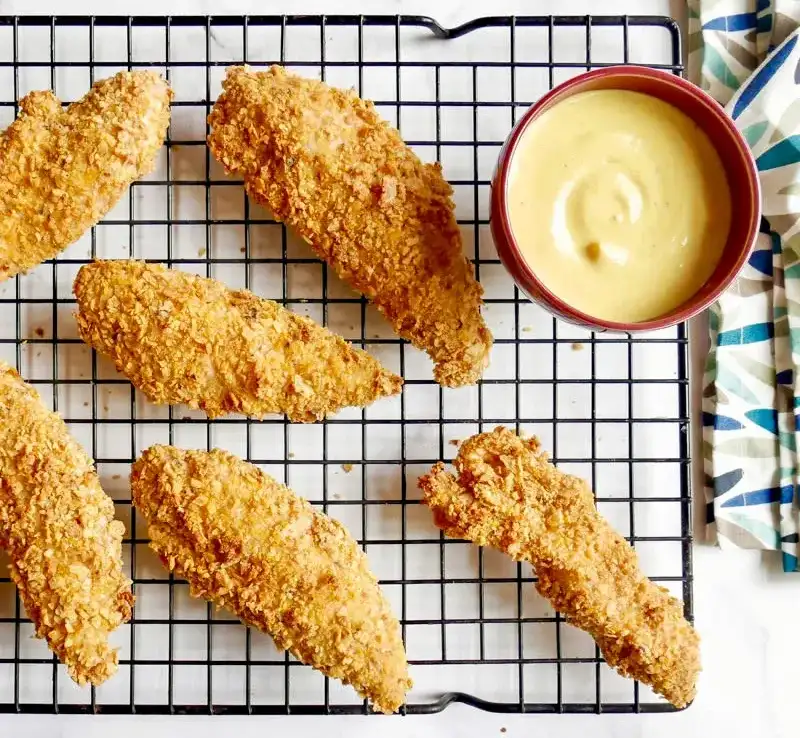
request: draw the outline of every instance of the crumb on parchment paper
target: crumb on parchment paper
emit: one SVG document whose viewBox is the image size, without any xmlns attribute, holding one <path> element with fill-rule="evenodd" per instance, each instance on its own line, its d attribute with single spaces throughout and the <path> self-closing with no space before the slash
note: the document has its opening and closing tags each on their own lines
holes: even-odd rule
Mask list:
<svg viewBox="0 0 800 738">
<path fill-rule="evenodd" d="M 351 472 L 353 468 L 353 464 L 349 463 L 345 463 L 341 465 L 341 467 L 345 473 L 349 473 Z"/>
<path fill-rule="evenodd" d="M 585 346 L 583 343 L 577 342 L 573 342 L 571 345 L 572 350 L 575 351 L 580 351 L 584 350 Z"/>
</svg>

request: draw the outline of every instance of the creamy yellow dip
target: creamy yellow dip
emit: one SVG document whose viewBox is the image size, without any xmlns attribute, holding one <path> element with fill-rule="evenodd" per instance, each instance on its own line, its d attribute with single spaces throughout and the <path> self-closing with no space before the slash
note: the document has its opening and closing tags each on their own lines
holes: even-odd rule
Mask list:
<svg viewBox="0 0 800 738">
<path fill-rule="evenodd" d="M 560 102 L 531 122 L 521 136 L 510 163 L 507 193 L 511 228 L 525 258 L 544 285 L 568 304 L 596 318 L 621 322 L 638 322 L 655 318 L 680 305 L 702 287 L 718 263 L 729 231 L 731 216 L 730 193 L 723 166 L 708 137 L 682 112 L 667 103 L 645 94 L 620 89 L 583 92 Z"/>
</svg>

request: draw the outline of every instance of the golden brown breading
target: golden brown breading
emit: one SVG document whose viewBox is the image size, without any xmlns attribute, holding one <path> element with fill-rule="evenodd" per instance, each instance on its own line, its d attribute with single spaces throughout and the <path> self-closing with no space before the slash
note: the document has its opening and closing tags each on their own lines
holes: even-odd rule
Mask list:
<svg viewBox="0 0 800 738">
<path fill-rule="evenodd" d="M 424 503 L 432 509 L 436 523 L 447 535 L 500 549 L 516 560 L 532 563 L 538 577 L 537 589 L 572 624 L 588 632 L 598 644 L 606 661 L 623 675 L 643 681 L 679 708 L 694 699 L 696 678 L 700 669 L 698 634 L 683 617 L 683 604 L 649 579 L 640 571 L 635 551 L 597 512 L 590 487 L 581 479 L 558 471 L 548 460 L 536 439 L 523 440 L 506 428 L 499 427 L 492 432 L 475 435 L 462 445 L 454 462 L 458 477 L 448 474 L 441 462 L 419 481 Z"/>
<path fill-rule="evenodd" d="M 155 403 L 184 404 L 204 410 L 211 418 L 233 412 L 255 416 L 284 412 L 292 421 L 313 422 L 346 406 L 365 406 L 380 397 L 399 393 L 403 380 L 382 367 L 375 358 L 322 327 L 248 291 L 231 291 L 218 281 L 137 261 L 101 261 L 81 267 L 74 284 L 79 310 L 77 317 L 80 337 L 98 351 L 112 358 L 118 370 Z"/>
<path fill-rule="evenodd" d="M 98 685 L 117 672 L 117 650 L 109 647 L 108 634 L 130 618 L 133 599 L 130 580 L 123 576 L 121 550 L 124 524 L 114 519 L 114 502 L 104 493 L 90 458 L 70 435 L 60 416 L 47 410 L 37 393 L 8 365 L 0 361 L 0 544 L 10 554 L 12 578 L 39 637 L 44 638 L 77 683 Z"/>
<path fill-rule="evenodd" d="M 166 81 L 151 71 L 124 72 L 97 82 L 85 97 L 64 109 L 51 91 L 32 92 L 20 102 L 20 116 L 0 136 L 0 281 L 26 271 L 57 254 L 75 241 L 114 206 L 130 183 L 153 169 L 156 155 L 164 140 L 169 121 L 170 90 Z"/>
<path fill-rule="evenodd" d="M 133 505 L 147 518 L 151 545 L 167 567 L 189 581 L 191 594 L 231 610 L 246 623 L 271 635 L 279 649 L 288 649 L 296 658 L 349 685 L 383 712 L 392 713 L 404 703 L 406 691 L 411 687 L 400 627 L 368 566 L 367 557 L 339 522 L 314 509 L 310 503 L 247 462 L 224 451 L 186 451 L 168 446 L 153 446 L 134 463 L 131 476 Z"/>
<path fill-rule="evenodd" d="M 255 73 L 244 67 L 231 67 L 209 119 L 212 130 L 208 139 L 209 148 L 229 173 L 243 176 L 248 195 L 298 232 L 354 288 L 368 297 L 391 323 L 395 331 L 432 356 L 437 381 L 448 387 L 475 383 L 487 364 L 492 338 L 480 314 L 482 291 L 464 254 L 448 183 L 443 179 L 440 164 L 422 164 L 393 127 L 379 117 L 372 102 L 359 99 L 354 92 L 335 89 L 320 82 L 290 75 L 277 65 L 266 72 Z"/>
</svg>

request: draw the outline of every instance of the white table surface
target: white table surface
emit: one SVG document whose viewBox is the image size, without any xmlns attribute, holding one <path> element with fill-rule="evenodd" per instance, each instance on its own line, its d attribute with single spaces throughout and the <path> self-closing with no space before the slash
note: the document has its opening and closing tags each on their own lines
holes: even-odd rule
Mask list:
<svg viewBox="0 0 800 738">
<path fill-rule="evenodd" d="M 704 670 L 700 679 L 698 700 L 686 711 L 671 715 L 589 716 L 501 716 L 484 713 L 461 705 L 453 705 L 440 715 L 384 718 L 342 717 L 228 717 L 0 716 L 0 736 L 46 736 L 107 737 L 191 735 L 195 738 L 235 735 L 244 738 L 271 733 L 298 736 L 374 736 L 378 730 L 386 738 L 397 736 L 441 737 L 450 736 L 609 736 L 764 736 L 787 736 L 797 731 L 795 701 L 800 679 L 800 628 L 796 622 L 800 604 L 800 576 L 782 574 L 778 558 L 748 551 L 724 551 L 697 543 L 694 554 L 696 624 L 702 636 Z M 399 13 L 432 15 L 444 25 L 452 25 L 480 15 L 527 14 L 637 13 L 671 15 L 685 23 L 685 9 L 683 0 L 607 0 L 601 3 L 584 0 L 495 0 L 490 4 L 452 0 L 315 0 L 125 0 L 0 0 L 0 14 L 113 14 L 338 13 Z M 703 326 L 694 331 L 694 368 L 702 361 Z"/>
</svg>

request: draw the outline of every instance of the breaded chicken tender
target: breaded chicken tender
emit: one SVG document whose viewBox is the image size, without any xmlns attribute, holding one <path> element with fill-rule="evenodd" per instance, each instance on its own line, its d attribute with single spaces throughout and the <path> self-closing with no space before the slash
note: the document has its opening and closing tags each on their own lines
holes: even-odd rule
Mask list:
<svg viewBox="0 0 800 738">
<path fill-rule="evenodd" d="M 308 422 L 318 420 L 347 406 L 366 406 L 378 398 L 400 392 L 402 379 L 385 369 L 373 357 L 305 317 L 294 314 L 272 301 L 263 299 L 246 290 L 232 291 L 221 282 L 157 265 L 125 261 L 98 261 L 81 268 L 73 285 L 78 305 L 77 321 L 81 339 L 114 361 L 117 369 L 156 404 L 181 404 L 201 409 L 213 418 L 230 412 L 259 417 L 269 413 L 285 413 L 293 421 Z"/>
<path fill-rule="evenodd" d="M 169 122 L 170 89 L 166 81 L 152 71 L 123 72 L 97 82 L 86 96 L 65 109 L 51 91 L 32 92 L 20 101 L 20 116 L 0 136 L 0 282 L 30 269 L 43 261 L 54 257 L 100 220 L 114 206 L 128 186 L 153 168 L 156 155 L 164 140 Z"/>
<path fill-rule="evenodd" d="M 429 354 L 435 364 L 435 377 L 440 384 L 453 387 L 476 382 L 487 364 L 492 338 L 481 316 L 482 290 L 463 254 L 460 234 L 454 215 L 451 186 L 443 179 L 440 164 L 423 164 L 402 139 L 398 131 L 380 117 L 372 103 L 358 98 L 354 92 L 332 88 L 321 82 L 291 75 L 276 65 L 265 72 L 252 72 L 246 67 L 229 67 L 222 93 L 210 114 L 209 148 L 229 173 L 242 176 L 248 195 L 301 235 L 350 285 L 373 302 L 398 334 Z"/>
<path fill-rule="evenodd" d="M 684 617 L 682 603 L 642 574 L 635 551 L 596 510 L 591 490 L 583 480 L 559 471 L 549 461 L 536 439 L 523 440 L 506 428 L 498 427 L 492 432 L 475 435 L 462 445 L 454 462 L 458 477 L 447 472 L 441 462 L 419 481 L 424 503 L 432 509 L 436 524 L 449 536 L 502 550 L 516 560 L 532 563 L 538 578 L 536 588 L 573 625 L 588 632 L 595 639 L 607 663 L 622 674 L 647 684 L 679 709 L 694 699 L 696 678 L 700 670 L 699 637 Z"/>
<path fill-rule="evenodd" d="M 43 637 L 77 683 L 98 685 L 117 672 L 118 652 L 109 645 L 109 633 L 130 619 L 133 600 L 130 580 L 123 575 L 121 549 L 125 525 L 114 519 L 114 502 L 104 493 L 90 458 L 70 435 L 60 416 L 46 409 L 38 394 L 8 365 L 0 361 L 0 545 L 9 552 L 11 575 L 38 637 Z"/>
<path fill-rule="evenodd" d="M 166 567 L 188 581 L 192 596 L 204 598 L 234 612 L 242 621 L 271 635 L 279 649 L 288 649 L 299 660 L 351 686 L 383 713 L 392 713 L 405 702 L 405 693 L 411 686 L 400 627 L 368 566 L 367 557 L 343 526 L 254 466 L 222 450 L 186 451 L 168 446 L 152 446 L 133 464 L 131 479 L 133 504 L 146 517 L 153 550 L 160 556 Z"/>
</svg>

